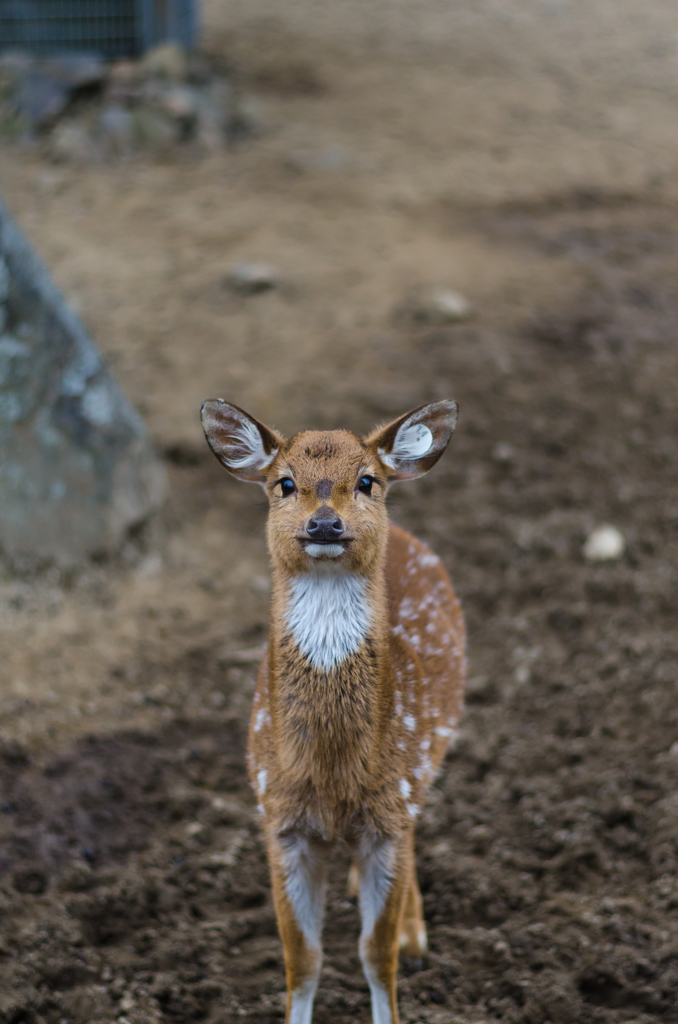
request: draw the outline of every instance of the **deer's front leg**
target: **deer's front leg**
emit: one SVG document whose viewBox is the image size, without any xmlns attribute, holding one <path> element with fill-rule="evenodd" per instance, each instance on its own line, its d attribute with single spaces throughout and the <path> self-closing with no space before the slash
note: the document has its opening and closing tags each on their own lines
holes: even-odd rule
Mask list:
<svg viewBox="0 0 678 1024">
<path fill-rule="evenodd" d="M 364 971 L 370 987 L 373 1024 L 399 1024 L 396 991 L 400 932 L 404 904 L 410 878 L 411 843 L 406 835 L 395 840 L 380 839 L 364 845 L 356 862 L 359 876 L 359 898 L 362 920 L 360 951 Z"/>
<path fill-rule="evenodd" d="M 324 852 L 313 847 L 304 836 L 294 833 L 285 833 L 268 837 L 267 844 L 277 922 L 283 944 L 287 987 L 287 1001 L 286 1024 L 310 1024 L 322 958 L 321 935 L 326 893 L 327 859 Z"/>
</svg>

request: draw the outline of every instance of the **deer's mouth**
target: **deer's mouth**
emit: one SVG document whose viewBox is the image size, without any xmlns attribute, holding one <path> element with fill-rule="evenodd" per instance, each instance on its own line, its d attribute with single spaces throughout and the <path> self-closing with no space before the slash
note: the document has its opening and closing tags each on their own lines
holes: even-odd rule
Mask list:
<svg viewBox="0 0 678 1024">
<path fill-rule="evenodd" d="M 316 540 L 306 537 L 299 537 L 298 539 L 306 554 L 314 558 L 335 558 L 340 556 L 347 550 L 352 538 L 344 538 L 333 540 Z"/>
</svg>

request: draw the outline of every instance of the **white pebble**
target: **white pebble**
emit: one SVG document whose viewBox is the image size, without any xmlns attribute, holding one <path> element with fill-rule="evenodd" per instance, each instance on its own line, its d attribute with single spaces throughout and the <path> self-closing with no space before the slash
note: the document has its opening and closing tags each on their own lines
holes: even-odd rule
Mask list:
<svg viewBox="0 0 678 1024">
<path fill-rule="evenodd" d="M 436 289 L 429 294 L 422 304 L 421 309 L 421 316 L 429 322 L 442 324 L 456 322 L 467 318 L 471 312 L 471 305 L 464 295 L 451 289 Z"/>
<path fill-rule="evenodd" d="M 233 289 L 244 294 L 253 294 L 274 288 L 278 280 L 278 274 L 275 268 L 267 264 L 261 263 L 248 263 L 236 266 L 232 269 L 228 277 L 228 282 Z"/>
<path fill-rule="evenodd" d="M 509 463 L 515 458 L 515 449 L 510 443 L 502 442 L 498 442 L 493 449 L 492 456 L 495 461 L 502 463 Z"/>
<path fill-rule="evenodd" d="M 609 525 L 602 525 L 594 529 L 587 538 L 583 548 L 584 557 L 591 561 L 606 561 L 619 559 L 624 552 L 626 544 L 624 536 L 616 527 Z"/>
</svg>

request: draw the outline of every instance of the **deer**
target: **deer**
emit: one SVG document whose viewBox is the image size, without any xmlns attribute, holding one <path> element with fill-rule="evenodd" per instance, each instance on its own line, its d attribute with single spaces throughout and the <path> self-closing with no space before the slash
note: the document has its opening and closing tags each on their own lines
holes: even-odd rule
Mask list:
<svg viewBox="0 0 678 1024">
<path fill-rule="evenodd" d="M 329 861 L 337 849 L 348 850 L 351 860 L 350 882 L 361 913 L 360 959 L 370 991 L 373 1024 L 398 1024 L 397 977 L 399 954 L 421 964 L 427 950 L 427 934 L 415 865 L 414 828 L 428 789 L 458 731 L 465 679 L 465 628 L 462 609 L 439 558 L 422 542 L 389 521 L 385 499 L 391 484 L 420 477 L 435 465 L 450 441 L 457 417 L 457 403 L 442 400 L 424 405 L 361 437 L 346 429 L 301 431 L 288 440 L 230 402 L 215 398 L 202 404 L 202 422 L 208 445 L 221 464 L 236 478 L 262 485 L 268 497 L 267 540 L 273 577 L 268 645 L 258 673 L 248 738 L 247 767 L 260 812 L 287 981 L 286 1024 L 311 1024 L 322 958 L 321 938 Z"/>
</svg>

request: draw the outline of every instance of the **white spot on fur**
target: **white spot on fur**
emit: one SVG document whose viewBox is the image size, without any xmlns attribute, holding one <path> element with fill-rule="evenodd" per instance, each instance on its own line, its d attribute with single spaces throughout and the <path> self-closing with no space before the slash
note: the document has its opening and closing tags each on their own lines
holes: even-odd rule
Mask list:
<svg viewBox="0 0 678 1024">
<path fill-rule="evenodd" d="M 257 788 L 260 796 L 263 796 L 265 794 L 267 785 L 267 769 L 263 769 L 258 772 L 257 777 Z"/>
<path fill-rule="evenodd" d="M 400 619 L 407 619 L 414 616 L 414 612 L 412 598 L 407 595 L 401 602 L 398 614 Z"/>
<path fill-rule="evenodd" d="M 411 786 L 409 782 L 404 778 L 402 778 L 399 783 L 399 789 L 402 796 L 406 799 L 410 796 L 411 792 Z"/>
<path fill-rule="evenodd" d="M 256 715 L 254 724 L 253 729 L 254 732 L 259 732 L 264 724 L 267 716 L 266 708 L 262 708 L 258 710 Z"/>
<path fill-rule="evenodd" d="M 419 812 L 419 806 L 413 803 L 406 803 L 406 808 L 409 814 L 412 818 L 416 817 Z"/>
<path fill-rule="evenodd" d="M 438 735 L 445 738 L 451 739 L 455 737 L 457 732 L 455 729 L 444 726 L 436 726 L 434 732 Z"/>
<path fill-rule="evenodd" d="M 406 729 L 410 731 L 414 731 L 416 724 L 416 720 L 414 716 L 410 714 L 408 714 L 403 717 L 403 723 Z"/>
<path fill-rule="evenodd" d="M 421 928 L 417 934 L 417 944 L 418 952 L 422 955 L 426 953 L 428 949 L 426 928 Z M 399 944 L 401 949 L 410 944 L 410 937 L 405 933 L 401 933 L 399 939 Z"/>
<path fill-rule="evenodd" d="M 414 776 L 422 781 L 426 781 L 430 778 L 432 767 L 430 759 L 427 757 L 422 757 L 420 763 L 413 771 Z"/>
<path fill-rule="evenodd" d="M 354 574 L 333 572 L 327 575 L 311 573 L 297 576 L 291 581 L 289 600 L 286 617 L 287 623 L 300 650 L 316 668 L 329 671 L 358 650 L 366 638 L 372 617 L 371 609 L 366 598 L 367 580 Z"/>
</svg>

